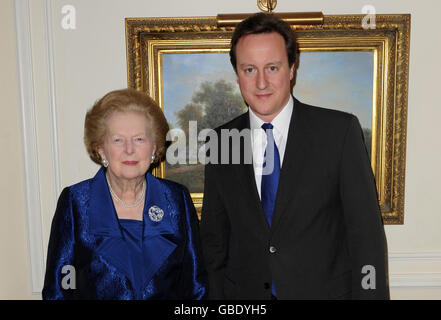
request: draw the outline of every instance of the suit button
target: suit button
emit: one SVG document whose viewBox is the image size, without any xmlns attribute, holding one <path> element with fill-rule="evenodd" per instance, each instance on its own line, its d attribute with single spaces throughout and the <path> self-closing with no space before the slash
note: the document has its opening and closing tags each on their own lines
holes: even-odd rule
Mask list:
<svg viewBox="0 0 441 320">
<path fill-rule="evenodd" d="M 264 285 L 264 289 L 267 290 L 270 288 L 270 284 L 267 282 L 265 282 Z"/>
<path fill-rule="evenodd" d="M 277 250 L 274 246 L 270 246 L 269 251 L 270 253 L 274 253 L 278 251 Z"/>
</svg>

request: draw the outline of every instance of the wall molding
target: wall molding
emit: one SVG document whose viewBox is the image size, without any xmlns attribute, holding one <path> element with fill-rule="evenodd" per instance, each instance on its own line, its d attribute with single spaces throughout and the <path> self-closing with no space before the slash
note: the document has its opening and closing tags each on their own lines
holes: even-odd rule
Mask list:
<svg viewBox="0 0 441 320">
<path fill-rule="evenodd" d="M 41 201 L 40 196 L 40 187 L 38 165 L 38 147 L 36 131 L 35 105 L 34 90 L 31 36 L 29 0 L 15 0 L 15 7 L 17 38 L 17 44 L 19 79 L 20 105 L 21 110 L 23 149 L 24 172 L 25 200 L 25 208 L 27 219 L 28 241 L 28 245 L 30 257 L 31 275 L 31 286 L 32 294 L 40 294 L 43 284 L 44 270 L 42 232 Z"/>
<path fill-rule="evenodd" d="M 31 274 L 31 294 L 40 295 L 43 286 L 45 263 L 44 259 L 45 255 L 43 241 L 42 215 L 41 211 L 42 205 L 39 165 L 39 151 L 37 129 L 38 125 L 35 113 L 37 109 L 35 98 L 35 87 L 33 69 L 32 35 L 30 21 L 31 16 L 29 0 L 16 0 L 15 5 L 18 55 L 20 96 L 22 124 L 23 148 L 24 161 L 26 210 Z M 53 199 L 57 199 L 61 191 L 60 169 L 58 135 L 54 59 L 54 42 L 52 16 L 53 0 L 45 0 L 43 10 L 39 14 L 44 15 L 44 32 L 45 52 L 43 53 L 46 58 L 47 68 L 49 119 L 51 124 L 49 145 L 52 153 L 53 191 Z"/>
<path fill-rule="evenodd" d="M 389 261 L 406 261 L 425 260 L 432 260 L 441 261 L 441 253 L 390 253 L 389 256 Z"/>
<path fill-rule="evenodd" d="M 390 284 L 390 288 L 436 288 L 441 289 L 441 273 L 404 273 L 400 274 L 391 274 L 389 277 Z"/>
<path fill-rule="evenodd" d="M 51 143 L 53 158 L 53 162 L 54 182 L 55 186 L 54 191 L 54 199 L 58 199 L 58 197 L 61 192 L 60 163 L 59 153 L 57 117 L 56 96 L 54 56 L 54 48 L 52 10 L 52 0 L 45 0 L 45 26 L 47 46 L 46 47 L 46 52 L 48 69 L 49 91 L 48 95 L 50 100 L 49 102 L 51 121 L 51 137 L 52 143 Z"/>
<path fill-rule="evenodd" d="M 429 288 L 434 289 L 436 288 L 441 289 L 441 272 L 419 272 L 416 269 L 416 272 L 405 272 L 395 273 L 389 272 L 389 280 L 391 288 Z M 408 263 L 417 264 L 420 268 L 423 265 L 431 264 L 435 263 L 441 265 L 441 253 L 393 253 L 389 254 L 389 265 L 392 263 Z"/>
</svg>

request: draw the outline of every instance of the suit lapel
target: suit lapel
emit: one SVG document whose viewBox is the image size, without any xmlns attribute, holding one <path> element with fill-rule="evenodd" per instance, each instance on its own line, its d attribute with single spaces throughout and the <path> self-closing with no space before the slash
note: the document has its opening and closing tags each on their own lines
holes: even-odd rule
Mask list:
<svg viewBox="0 0 441 320">
<path fill-rule="evenodd" d="M 255 180 L 254 169 L 252 164 L 245 164 L 241 166 L 237 165 L 234 166 L 236 174 L 234 180 L 239 180 L 241 185 L 241 189 L 244 193 L 243 199 L 247 200 L 247 204 L 244 204 L 247 209 L 243 212 L 251 212 L 253 215 L 253 221 L 256 217 L 260 223 L 260 224 L 264 226 L 266 230 L 269 230 L 269 226 L 264 212 L 262 207 Z"/>
<path fill-rule="evenodd" d="M 308 146 L 311 147 L 311 143 L 310 131 L 308 127 L 303 113 L 304 105 L 296 99 L 294 99 L 294 108 L 291 118 L 284 158 L 281 171 L 274 212 L 271 230 L 272 234 L 276 230 L 277 226 L 280 221 L 282 216 L 286 214 L 289 202 L 294 198 L 301 185 L 297 179 L 304 165 L 308 151 Z"/>
<path fill-rule="evenodd" d="M 146 176 L 147 184 L 147 191 L 143 214 L 144 224 L 143 247 L 144 271 L 144 284 L 148 284 L 161 266 L 165 263 L 167 259 L 177 246 L 170 238 L 174 236 L 177 231 L 177 221 L 172 221 L 179 218 L 180 213 L 176 211 L 176 205 L 172 204 L 170 191 L 156 178 L 148 172 Z M 160 221 L 155 221 L 154 216 L 149 214 L 149 210 L 154 211 L 153 208 L 162 210 L 163 215 Z"/>
<path fill-rule="evenodd" d="M 243 144 L 240 149 L 242 154 L 241 159 L 241 165 L 233 165 L 235 174 L 234 181 L 240 181 L 241 188 L 245 193 L 243 199 L 247 199 L 247 203 L 244 205 L 248 208 L 243 212 L 250 212 L 256 215 L 260 223 L 266 228 L 264 229 L 269 230 L 269 226 L 264 212 L 262 207 L 255 180 L 255 175 L 254 170 L 253 163 L 245 163 L 246 157 L 243 155 L 248 154 L 252 155 L 252 150 L 245 150 L 247 143 L 244 147 Z M 250 129 L 249 112 L 247 112 L 237 127 L 238 130 L 248 129 L 248 133 L 251 134 Z M 247 139 L 252 139 L 248 135 Z M 251 148 L 251 144 L 249 144 L 249 148 Z M 230 153 L 231 155 L 231 148 Z"/>
<path fill-rule="evenodd" d="M 118 271 L 126 276 L 133 281 L 133 274 L 130 256 L 120 228 L 116 212 L 108 188 L 105 176 L 105 169 L 101 168 L 92 180 L 91 185 L 91 193 L 89 202 L 90 232 L 95 236 L 95 250 L 100 255 L 110 264 L 115 267 Z"/>
</svg>

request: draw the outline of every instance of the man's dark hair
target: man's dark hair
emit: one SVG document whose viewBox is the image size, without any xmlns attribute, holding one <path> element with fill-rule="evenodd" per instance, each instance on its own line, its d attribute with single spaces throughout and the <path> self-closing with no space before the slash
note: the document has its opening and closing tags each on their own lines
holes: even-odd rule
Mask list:
<svg viewBox="0 0 441 320">
<path fill-rule="evenodd" d="M 297 50 L 296 37 L 294 32 L 291 28 L 289 24 L 273 15 L 274 14 L 262 13 L 256 13 L 239 23 L 235 29 L 231 41 L 230 60 L 235 72 L 237 72 L 236 61 L 236 47 L 238 42 L 241 37 L 252 34 L 258 34 L 276 32 L 280 34 L 284 38 L 288 57 L 288 62 L 290 67 L 295 63 Z"/>
</svg>

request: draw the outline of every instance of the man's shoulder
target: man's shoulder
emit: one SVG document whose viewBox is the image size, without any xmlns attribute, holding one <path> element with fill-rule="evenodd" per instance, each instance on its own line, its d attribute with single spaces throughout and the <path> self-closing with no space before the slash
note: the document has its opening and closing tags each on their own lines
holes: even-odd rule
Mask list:
<svg viewBox="0 0 441 320">
<path fill-rule="evenodd" d="M 316 121 L 320 122 L 325 121 L 346 122 L 351 120 L 355 117 L 353 114 L 343 111 L 326 107 L 312 105 L 300 102 L 301 101 L 296 100 L 295 109 L 296 107 L 299 112 L 300 113 L 311 121 Z"/>
<path fill-rule="evenodd" d="M 248 111 L 244 113 L 221 125 L 213 129 L 219 132 L 223 129 L 227 129 L 231 130 L 232 129 L 242 129 L 248 127 L 249 127 L 249 115 Z"/>
<path fill-rule="evenodd" d="M 303 103 L 296 101 L 297 102 L 294 106 L 296 116 L 294 118 L 294 123 L 298 122 L 302 123 L 302 127 L 321 138 L 326 140 L 331 139 L 342 139 L 345 135 L 350 127 L 359 122 L 356 116 L 347 112 L 324 107 L 320 107 Z"/>
</svg>

